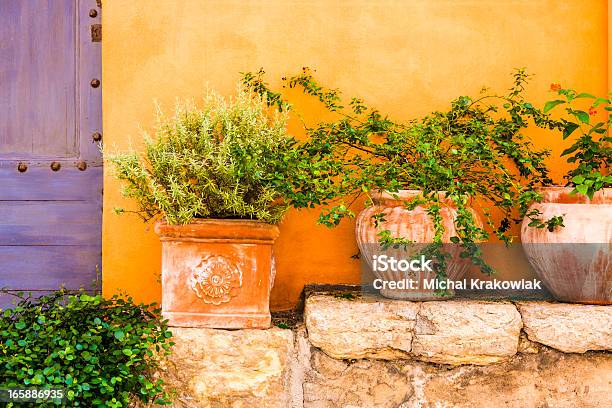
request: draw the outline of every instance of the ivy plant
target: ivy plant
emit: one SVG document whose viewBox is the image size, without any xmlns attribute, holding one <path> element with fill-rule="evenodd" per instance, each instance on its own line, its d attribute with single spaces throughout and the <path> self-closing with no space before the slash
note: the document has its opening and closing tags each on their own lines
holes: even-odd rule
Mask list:
<svg viewBox="0 0 612 408">
<path fill-rule="evenodd" d="M 438 193 L 443 191 L 457 209 L 458 215 L 455 221 L 456 236 L 451 237 L 451 242 L 462 246 L 462 257 L 469 257 L 486 274 L 494 272 L 482 258 L 477 243 L 491 239 L 490 234 L 507 243 L 512 242 L 511 226 L 521 222 L 532 202 L 541 198 L 535 187 L 551 183 L 545 161 L 550 152 L 535 147 L 525 131 L 529 125 L 559 129 L 561 124 L 525 99 L 524 95 L 529 76 L 522 68 L 514 72 L 512 85 L 506 94 L 500 95 L 484 89 L 477 96 L 460 96 L 452 101 L 447 109 L 433 112 L 421 118 L 403 121 L 395 120 L 357 98 L 344 99 L 339 90 L 322 86 L 307 67 L 298 74 L 283 78 L 284 88 L 296 88 L 318 100 L 333 119 L 321 121 L 312 126 L 304 125 L 308 138 L 284 156 L 285 163 L 297 176 L 291 179 L 277 177 L 275 185 L 296 208 L 324 206 L 318 222 L 328 226 L 336 226 L 344 218 L 353 216 L 352 205 L 360 195 L 366 195 L 366 205 L 371 205 L 370 192 L 380 190 L 396 193 L 401 189 L 419 189 L 423 194 L 404 204 L 408 210 L 423 204 L 434 224 L 435 237 L 426 250 L 435 261 L 439 278 L 444 278 L 447 254 L 443 247 L 442 237 L 445 232 L 440 213 L 445 204 Z M 264 71 L 243 73 L 243 81 L 253 92 L 267 96 L 267 100 L 280 110 L 293 109 L 283 92 L 275 92 L 265 83 Z M 408 246 L 410 242 L 383 229 L 378 235 L 382 246 Z M 484 215 L 488 228 L 481 227 L 469 208 L 477 208 Z M 384 221 L 382 213 L 374 216 L 376 222 Z"/>
<path fill-rule="evenodd" d="M 137 304 L 130 298 L 114 297 L 106 299 L 99 295 L 93 296 L 84 291 L 72 292 L 62 290 L 36 298 L 18 293 L 19 299 L 12 309 L 3 310 L 0 322 L 0 388 L 55 388 L 63 390 L 64 401 L 41 401 L 36 405 L 40 407 L 62 405 L 81 407 L 128 407 L 132 398 L 163 405 L 170 404 L 163 382 L 154 378 L 152 374 L 157 367 L 159 359 L 168 354 L 173 343 L 166 322 L 159 317 L 161 311 L 153 305 Z"/>
</svg>

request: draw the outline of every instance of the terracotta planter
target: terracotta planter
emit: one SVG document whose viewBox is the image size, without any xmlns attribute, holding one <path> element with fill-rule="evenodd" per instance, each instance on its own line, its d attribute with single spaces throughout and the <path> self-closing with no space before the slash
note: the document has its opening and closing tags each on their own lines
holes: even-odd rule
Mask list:
<svg viewBox="0 0 612 408">
<path fill-rule="evenodd" d="M 547 219 L 553 216 L 562 215 L 565 227 L 556 229 L 553 233 L 543 229 L 529 227 L 527 218 L 522 222 L 521 237 L 524 250 L 532 266 L 553 295 L 560 301 L 599 304 L 612 304 L 612 188 L 607 188 L 596 193 L 592 200 L 582 195 L 569 195 L 573 188 L 559 187 L 542 188 L 543 202 L 533 204 L 530 209 L 537 209 L 542 212 L 541 219 Z"/>
<path fill-rule="evenodd" d="M 263 222 L 244 220 L 212 220 L 198 220 L 188 225 L 169 225 L 163 222 L 156 224 L 155 229 L 162 243 L 162 313 L 171 326 L 222 328 L 234 329 L 241 328 L 266 328 L 270 326 L 269 297 L 274 278 L 272 246 L 279 233 L 278 227 Z"/>
<path fill-rule="evenodd" d="M 449 290 L 449 295 L 444 297 L 435 294 L 435 290 L 424 288 L 424 282 L 435 278 L 435 273 L 427 271 L 409 272 L 394 271 L 382 272 L 375 272 L 373 266 L 374 256 L 386 255 L 399 259 L 404 259 L 416 254 L 426 245 L 411 245 L 407 251 L 400 249 L 383 250 L 378 243 L 379 239 L 376 235 L 383 230 L 390 230 L 394 237 L 402 237 L 417 243 L 432 243 L 435 234 L 433 222 L 427 213 L 425 207 L 419 206 L 410 211 L 406 209 L 403 203 L 421 194 L 420 190 L 402 190 L 397 193 L 398 200 L 388 193 L 373 193 L 372 197 L 374 205 L 365 209 L 356 218 L 356 238 L 362 257 L 376 277 L 388 281 L 398 281 L 404 279 L 412 279 L 418 282 L 419 289 L 380 289 L 381 295 L 388 298 L 411 300 L 439 300 L 454 296 L 453 292 Z M 460 249 L 459 245 L 449 245 L 444 249 L 449 251 L 452 256 L 448 261 L 447 275 L 449 280 L 458 280 L 464 277 L 471 265 L 471 261 L 459 257 Z M 441 211 L 445 231 L 442 242 L 450 243 L 450 238 L 456 235 L 454 221 L 457 215 L 456 207 L 451 201 L 443 199 L 444 205 Z M 386 222 L 375 227 L 372 216 L 383 212 Z M 482 225 L 480 217 L 473 211 L 477 224 Z"/>
</svg>

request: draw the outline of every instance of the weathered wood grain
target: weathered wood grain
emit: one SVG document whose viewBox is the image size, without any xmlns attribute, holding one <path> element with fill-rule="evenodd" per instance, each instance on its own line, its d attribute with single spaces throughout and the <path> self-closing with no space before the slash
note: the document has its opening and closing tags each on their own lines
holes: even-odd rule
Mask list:
<svg viewBox="0 0 612 408">
<path fill-rule="evenodd" d="M 35 290 L 54 290 L 63 285 L 69 288 L 77 288 L 81 286 L 90 286 L 96 278 L 96 268 L 101 264 L 101 254 L 98 249 L 85 246 L 0 246 L 0 287 L 7 287 L 12 289 Z"/>
<path fill-rule="evenodd" d="M 101 210 L 99 203 L 75 201 L 22 201 L 0 201 L 0 245 L 95 245 L 100 242 L 101 232 L 100 218 Z"/>
<path fill-rule="evenodd" d="M 0 154 L 15 157 L 41 156 L 64 157 L 74 156 L 77 151 L 76 134 L 76 100 L 74 91 L 76 86 L 76 28 L 74 22 L 76 2 L 72 0 L 39 0 L 35 1 L 1 0 L 0 5 L 0 141 Z"/>
</svg>

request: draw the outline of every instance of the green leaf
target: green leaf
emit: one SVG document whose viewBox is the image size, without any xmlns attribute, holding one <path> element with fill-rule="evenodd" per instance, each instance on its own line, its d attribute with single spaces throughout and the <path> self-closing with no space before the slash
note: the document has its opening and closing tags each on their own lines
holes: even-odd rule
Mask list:
<svg viewBox="0 0 612 408">
<path fill-rule="evenodd" d="M 575 123 L 571 122 L 567 122 L 564 129 L 563 134 L 563 139 L 565 139 L 571 135 L 575 130 L 579 128 L 579 125 Z"/>
<path fill-rule="evenodd" d="M 599 97 L 601 98 L 597 98 L 593 103 L 593 106 L 596 107 L 600 105 L 601 104 L 608 104 L 610 101 L 608 99 Z"/>
<path fill-rule="evenodd" d="M 572 178 L 572 182 L 576 184 L 582 184 L 585 179 L 585 177 L 581 175 L 578 175 Z"/>
<path fill-rule="evenodd" d="M 580 93 L 574 98 L 589 98 L 594 99 L 597 98 L 593 95 L 589 93 Z"/>
<path fill-rule="evenodd" d="M 579 120 L 584 123 L 587 124 L 589 124 L 590 118 L 588 113 L 584 111 L 580 110 L 573 110 L 571 113 Z"/>
<path fill-rule="evenodd" d="M 547 101 L 544 106 L 544 113 L 547 113 L 556 106 L 562 104 L 566 102 L 562 100 L 553 100 L 551 101 Z"/>
<path fill-rule="evenodd" d="M 114 337 L 119 340 L 121 340 L 125 337 L 125 333 L 123 331 L 119 330 L 114 332 Z"/>
<path fill-rule="evenodd" d="M 15 324 L 15 328 L 18 330 L 22 330 L 23 329 L 27 326 L 24 322 L 21 321 Z"/>
<path fill-rule="evenodd" d="M 584 195 L 586 195 L 588 190 L 588 186 L 583 184 L 579 184 L 581 185 L 576 185 L 575 189 L 580 193 Z"/>
<path fill-rule="evenodd" d="M 570 147 L 566 149 L 561 152 L 561 156 L 564 156 L 572 153 L 576 151 L 580 146 L 577 144 L 575 144 Z"/>
</svg>

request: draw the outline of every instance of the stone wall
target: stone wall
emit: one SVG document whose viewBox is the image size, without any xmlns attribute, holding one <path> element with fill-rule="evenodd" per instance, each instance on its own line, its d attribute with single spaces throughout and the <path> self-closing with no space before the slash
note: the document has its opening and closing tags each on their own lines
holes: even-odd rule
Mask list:
<svg viewBox="0 0 612 408">
<path fill-rule="evenodd" d="M 303 324 L 292 330 L 279 329 L 230 331 L 203 329 L 174 329 L 176 348 L 159 373 L 177 393 L 175 407 L 242 407 L 317 408 L 398 407 L 405 408 L 488 407 L 579 408 L 612 406 L 612 326 L 612 307 L 535 302 L 494 302 L 459 300 L 432 302 L 410 302 L 389 300 L 371 295 L 364 295 L 352 300 L 326 295 L 314 295 L 307 298 Z"/>
</svg>

